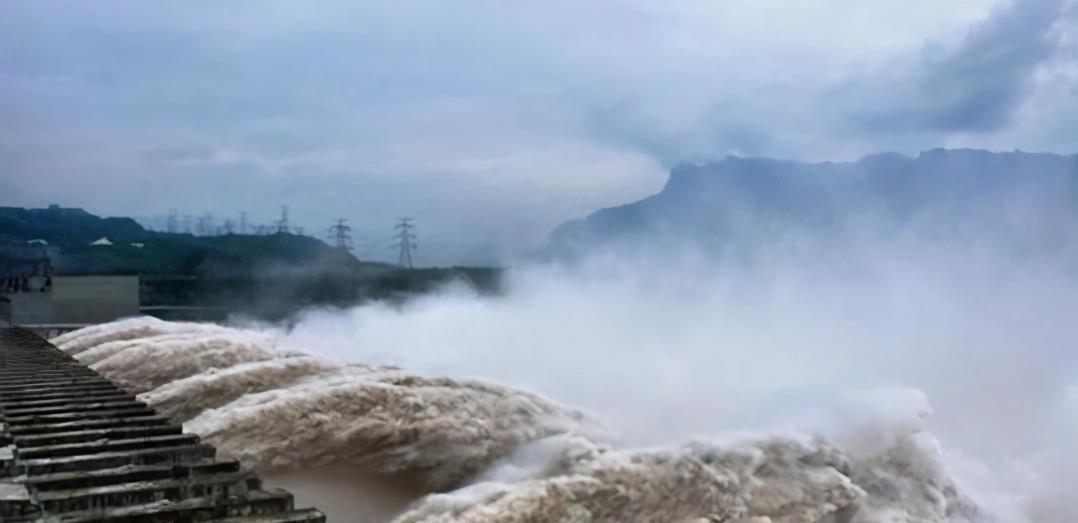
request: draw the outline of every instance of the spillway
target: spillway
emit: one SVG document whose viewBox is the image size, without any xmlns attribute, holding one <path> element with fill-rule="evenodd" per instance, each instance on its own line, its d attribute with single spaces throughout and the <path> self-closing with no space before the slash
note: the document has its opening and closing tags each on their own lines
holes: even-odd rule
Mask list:
<svg viewBox="0 0 1078 523">
<path fill-rule="evenodd" d="M 322 523 L 327 519 L 318 509 L 294 509 L 292 494 L 280 489 L 263 489 L 259 478 L 236 461 L 218 457 L 216 449 L 184 431 L 135 397 L 28 330 L 13 328 L 0 329 L 0 521 L 90 522 L 95 521 L 158 522 L 212 521 L 278 523 Z"/>
</svg>

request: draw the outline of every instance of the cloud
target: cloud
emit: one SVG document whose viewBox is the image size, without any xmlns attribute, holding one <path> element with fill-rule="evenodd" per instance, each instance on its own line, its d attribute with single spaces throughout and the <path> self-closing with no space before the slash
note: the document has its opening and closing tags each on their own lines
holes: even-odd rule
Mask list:
<svg viewBox="0 0 1078 523">
<path fill-rule="evenodd" d="M 918 90 L 920 108 L 913 110 L 921 125 L 942 131 L 993 130 L 1007 126 L 1021 102 L 1031 93 L 1031 83 L 1038 66 L 1053 56 L 1057 48 L 1056 36 L 1051 32 L 1062 13 L 1061 0 L 1027 0 L 1013 3 L 997 9 L 990 18 L 972 29 L 957 49 L 943 56 L 934 56 L 935 49 L 926 49 L 925 64 L 919 80 Z"/>
<path fill-rule="evenodd" d="M 929 59 L 920 87 L 925 100 L 939 100 L 924 105 L 932 110 L 925 115 L 928 124 L 944 130 L 995 129 L 1007 124 L 1017 106 L 1029 92 L 1028 85 L 1037 66 L 1051 56 L 1056 46 L 1049 32 L 1061 14 L 1061 0 L 1022 0 L 997 10 L 988 20 L 973 28 L 956 52 L 940 60 Z"/>
<path fill-rule="evenodd" d="M 511 7 L 470 0 L 447 5 L 331 2 L 299 8 L 287 2 L 179 3 L 163 7 L 123 1 L 103 6 L 42 1 L 13 3 L 0 21 L 0 152 L 4 159 L 3 181 L 19 187 L 3 203 L 21 205 L 68 204 L 108 214 L 150 214 L 166 208 L 223 214 L 241 210 L 271 215 L 285 202 L 319 231 L 335 216 L 375 224 L 405 213 L 427 223 L 453 252 L 429 251 L 441 263 L 460 259 L 479 244 L 506 241 L 504 253 L 525 252 L 561 221 L 648 195 L 661 187 L 669 165 L 739 154 L 810 160 L 847 159 L 882 150 L 908 152 L 949 144 L 1074 152 L 1078 99 L 1070 66 L 1074 26 L 1053 21 L 1059 3 L 1047 0 L 866 1 L 814 0 L 793 3 L 777 0 L 714 2 L 551 2 Z M 304 210 L 302 194 L 330 194 L 309 208 Z M 242 179 L 233 201 L 217 193 Z M 175 188 L 147 197 L 143 187 Z"/>
<path fill-rule="evenodd" d="M 254 153 L 228 148 L 212 150 L 201 148 L 167 148 L 147 151 L 145 156 L 148 161 L 162 167 L 193 168 L 220 166 L 242 166 L 253 167 L 270 174 L 280 174 L 285 171 L 309 165 L 316 165 L 322 167 L 346 162 L 349 158 L 347 153 L 331 151 L 313 151 L 308 153 L 285 156 Z"/>
<path fill-rule="evenodd" d="M 1020 108 L 1039 90 L 1037 74 L 1062 51 L 1065 33 L 1070 31 L 1064 23 L 1065 8 L 1061 0 L 1022 0 L 1000 4 L 983 20 L 973 25 L 957 43 L 928 42 L 917 55 L 893 61 L 875 71 L 877 76 L 857 79 L 839 92 L 856 106 L 860 105 L 862 129 L 875 134 L 887 136 L 929 136 L 943 139 L 952 133 L 978 133 L 985 137 L 996 131 L 1007 131 L 1021 115 Z"/>
</svg>

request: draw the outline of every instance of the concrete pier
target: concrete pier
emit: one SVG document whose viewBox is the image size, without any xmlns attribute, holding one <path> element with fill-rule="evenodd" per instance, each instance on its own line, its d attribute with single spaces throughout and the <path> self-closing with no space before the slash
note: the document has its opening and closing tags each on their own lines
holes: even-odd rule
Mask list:
<svg viewBox="0 0 1078 523">
<path fill-rule="evenodd" d="M 316 509 L 294 509 L 292 495 L 280 489 L 263 489 L 258 477 L 231 460 L 217 458 L 214 447 L 201 443 L 197 435 L 187 434 L 152 409 L 30 331 L 16 328 L 0 328 L 0 522 L 179 522 L 212 521 L 276 523 L 325 522 L 325 516 Z"/>
</svg>

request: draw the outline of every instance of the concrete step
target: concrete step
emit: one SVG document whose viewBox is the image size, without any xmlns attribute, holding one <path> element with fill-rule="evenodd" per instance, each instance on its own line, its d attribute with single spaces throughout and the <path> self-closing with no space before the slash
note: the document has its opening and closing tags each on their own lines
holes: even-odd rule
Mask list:
<svg viewBox="0 0 1078 523">
<path fill-rule="evenodd" d="M 73 366 L 60 370 L 50 369 L 54 365 L 46 364 L 34 369 L 25 369 L 17 371 L 0 370 L 0 372 L 7 372 L 2 387 L 12 387 L 29 383 L 64 383 L 94 378 L 102 378 L 99 374 L 86 367 L 80 368 Z"/>
<path fill-rule="evenodd" d="M 25 390 L 46 388 L 56 390 L 68 388 L 99 384 L 116 386 L 104 378 L 97 376 L 89 375 L 85 377 L 66 378 L 59 380 L 37 379 L 32 380 L 14 381 L 0 383 L 0 396 Z"/>
<path fill-rule="evenodd" d="M 257 477 L 232 460 L 216 460 L 214 447 L 200 443 L 198 436 L 182 433 L 182 428 L 36 335 L 20 329 L 0 329 L 0 522 L 51 523 L 86 521 L 177 522 L 221 520 L 272 523 L 323 523 L 326 517 L 316 510 L 294 510 L 291 494 L 281 490 L 264 491 Z"/>
<path fill-rule="evenodd" d="M 156 521 L 174 521 L 178 522 L 199 521 L 209 521 L 215 519 L 245 515 L 250 516 L 292 511 L 293 507 L 292 495 L 280 489 L 272 489 L 268 491 L 252 491 L 223 498 L 197 497 L 176 502 L 164 501 L 114 508 L 101 508 L 88 511 L 67 513 L 63 515 L 63 523 L 96 523 L 100 522 L 121 523 Z"/>
<path fill-rule="evenodd" d="M 122 390 L 110 382 L 105 381 L 77 387 L 58 388 L 46 387 L 41 387 L 3 392 L 0 396 L 6 399 L 31 399 L 35 398 L 46 399 L 56 398 L 75 397 L 88 393 Z"/>
<path fill-rule="evenodd" d="M 14 455 L 18 461 L 46 458 L 53 458 L 97 454 L 101 453 L 196 444 L 200 441 L 195 434 L 175 434 L 169 435 L 123 439 L 104 439 L 75 443 L 26 448 L 16 447 Z"/>
<path fill-rule="evenodd" d="M 128 426 L 148 426 L 169 424 L 168 418 L 155 414 L 147 414 L 140 416 L 134 416 L 110 418 L 93 418 L 55 423 L 29 424 L 24 424 L 7 427 L 7 431 L 12 437 L 17 436 L 70 432 L 82 430 L 104 429 Z"/>
<path fill-rule="evenodd" d="M 5 407 L 3 410 L 5 418 L 16 418 L 24 416 L 47 415 L 74 412 L 84 413 L 101 410 L 115 410 L 133 408 L 145 408 L 147 404 L 137 401 L 125 399 L 113 401 L 111 400 L 79 404 L 67 404 L 47 406 L 35 406 L 23 408 L 9 408 Z"/>
<path fill-rule="evenodd" d="M 72 405 L 92 403 L 119 401 L 135 401 L 134 397 L 120 390 L 117 389 L 103 394 L 91 395 L 84 394 L 65 398 L 47 398 L 31 399 L 19 398 L 15 399 L 4 397 L 0 399 L 0 408 L 6 412 L 11 409 L 22 409 L 38 407 L 45 407 L 72 404 Z"/>
<path fill-rule="evenodd" d="M 30 353 L 23 353 L 24 361 L 9 362 L 0 368 L 0 373 L 13 373 L 36 370 L 53 373 L 66 372 L 93 372 L 89 367 L 74 359 L 51 359 L 33 360 Z"/>
<path fill-rule="evenodd" d="M 80 511 L 102 506 L 118 506 L 147 503 L 164 500 L 177 501 L 195 497 L 223 498 L 232 495 L 239 495 L 259 488 L 258 480 L 248 471 L 180 479 L 166 479 L 125 483 L 77 489 L 48 491 L 35 493 L 33 497 L 46 513 Z"/>
<path fill-rule="evenodd" d="M 94 429 L 44 434 L 12 436 L 13 441 L 20 450 L 37 447 L 75 443 L 97 441 L 105 439 L 112 440 L 181 434 L 182 430 L 180 426 L 166 425 L 130 426 L 125 426 L 102 429 Z"/>
<path fill-rule="evenodd" d="M 80 378 L 88 378 L 97 377 L 91 371 L 74 369 L 68 370 L 56 370 L 28 369 L 15 371 L 7 369 L 5 370 L 0 370 L 0 383 L 9 384 L 16 384 L 31 381 L 39 381 L 47 379 L 52 380 L 62 380 Z"/>
<path fill-rule="evenodd" d="M 74 471 L 86 471 L 120 467 L 128 465 L 179 464 L 193 463 L 205 459 L 213 458 L 217 452 L 212 446 L 201 444 L 189 444 L 164 447 L 145 448 L 136 450 L 104 452 L 93 454 L 53 458 L 20 459 L 16 465 L 18 474 L 35 475 Z"/>
<path fill-rule="evenodd" d="M 25 425 L 35 425 L 54 422 L 58 423 L 90 419 L 133 417 L 156 415 L 155 410 L 146 407 L 129 408 L 83 412 L 66 412 L 50 414 L 37 414 L 3 418 L 10 428 Z"/>
<path fill-rule="evenodd" d="M 23 484 L 37 492 L 57 490 L 67 490 L 142 481 L 190 478 L 214 474 L 240 472 L 240 467 L 237 461 L 221 461 L 204 459 L 190 464 L 127 465 L 115 468 L 38 475 L 23 478 Z"/>
<path fill-rule="evenodd" d="M 213 519 L 209 521 L 220 523 L 318 523 L 326 521 L 326 516 L 320 511 L 316 509 L 303 509 L 271 514 L 260 514 Z"/>
<path fill-rule="evenodd" d="M 0 481 L 0 522 L 6 522 L 27 521 L 35 514 L 36 509 L 32 502 L 29 491 L 22 485 L 6 479 Z"/>
</svg>

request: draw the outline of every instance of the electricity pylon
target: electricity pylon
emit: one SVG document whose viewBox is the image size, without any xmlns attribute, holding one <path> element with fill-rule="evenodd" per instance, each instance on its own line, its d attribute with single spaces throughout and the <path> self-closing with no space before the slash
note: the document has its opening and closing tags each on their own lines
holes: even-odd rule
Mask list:
<svg viewBox="0 0 1078 523">
<path fill-rule="evenodd" d="M 172 233 L 178 233 L 178 214 L 176 209 L 171 209 L 168 216 L 167 221 L 167 232 Z"/>
<path fill-rule="evenodd" d="M 351 252 L 352 248 L 351 227 L 347 225 L 347 220 L 345 217 L 340 219 L 336 219 L 334 224 L 329 228 L 329 237 L 335 241 L 335 247 Z"/>
<path fill-rule="evenodd" d="M 403 268 L 413 268 L 412 253 L 416 250 L 417 246 L 414 242 L 416 237 L 412 230 L 416 226 L 412 223 L 412 218 L 400 218 L 394 229 L 398 231 L 394 237 L 398 240 L 395 246 L 399 251 L 398 265 Z"/>
<path fill-rule="evenodd" d="M 275 222 L 277 233 L 289 233 L 289 217 L 288 215 L 289 211 L 288 206 L 282 206 L 281 211 L 281 218 Z"/>
</svg>

